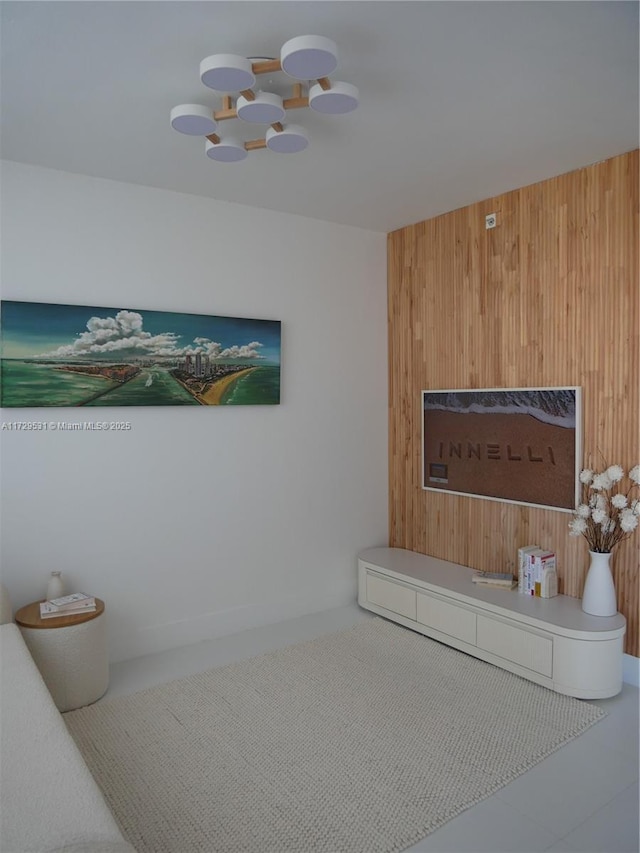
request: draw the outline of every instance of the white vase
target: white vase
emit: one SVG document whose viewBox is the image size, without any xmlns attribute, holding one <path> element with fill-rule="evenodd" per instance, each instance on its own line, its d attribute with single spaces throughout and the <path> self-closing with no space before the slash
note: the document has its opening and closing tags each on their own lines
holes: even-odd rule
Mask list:
<svg viewBox="0 0 640 853">
<path fill-rule="evenodd" d="M 616 593 L 610 566 L 612 554 L 589 551 L 590 557 L 590 563 L 585 582 L 582 599 L 582 610 L 588 614 L 605 617 L 615 615 L 617 611 Z"/>
<path fill-rule="evenodd" d="M 64 594 L 64 585 L 62 580 L 60 571 L 52 571 L 47 588 L 47 600 L 49 600 L 60 597 Z"/>
</svg>

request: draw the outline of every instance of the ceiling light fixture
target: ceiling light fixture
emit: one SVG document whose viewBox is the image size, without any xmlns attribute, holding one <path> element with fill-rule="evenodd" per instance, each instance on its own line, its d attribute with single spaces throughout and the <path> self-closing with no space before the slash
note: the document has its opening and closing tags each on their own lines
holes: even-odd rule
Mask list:
<svg viewBox="0 0 640 853">
<path fill-rule="evenodd" d="M 221 162 L 237 162 L 243 160 L 248 156 L 248 152 L 245 148 L 243 143 L 233 137 L 222 138 L 212 135 L 206 138 L 205 152 L 209 158 Z"/>
<path fill-rule="evenodd" d="M 271 127 L 266 131 L 266 145 L 268 149 L 280 153 L 295 153 L 303 150 L 308 146 L 309 142 L 308 135 L 305 129 L 301 126 L 292 124 L 283 126 L 282 130 Z"/>
<path fill-rule="evenodd" d="M 331 84 L 331 88 L 325 89 L 319 82 L 309 88 L 309 106 L 318 112 L 333 115 L 346 113 L 355 109 L 358 104 L 358 91 L 356 87 L 348 83 L 336 81 Z"/>
<path fill-rule="evenodd" d="M 298 124 L 283 124 L 287 111 L 310 107 L 316 112 L 331 115 L 345 114 L 358 106 L 358 89 L 352 84 L 330 80 L 328 76 L 337 68 L 337 49 L 334 42 L 322 36 L 301 36 L 290 39 L 282 46 L 280 59 L 243 57 L 231 54 L 214 54 L 200 62 L 200 79 L 206 86 L 222 94 L 222 104 L 219 110 L 199 104 L 184 104 L 174 107 L 170 114 L 170 125 L 183 134 L 205 136 L 205 153 L 209 158 L 222 162 L 232 162 L 244 159 L 251 150 L 267 149 L 280 153 L 292 153 L 304 150 L 309 144 L 308 132 Z M 233 119 L 270 126 L 263 138 L 241 141 L 235 137 L 218 136 L 219 123 Z M 254 91 L 256 77 L 268 74 L 271 85 L 273 75 L 280 72 L 295 80 L 290 97 L 286 98 L 274 92 Z"/>
<path fill-rule="evenodd" d="M 239 96 L 236 103 L 237 117 L 245 121 L 266 124 L 272 124 L 276 122 L 280 122 L 285 116 L 286 112 L 283 105 L 283 100 L 281 96 L 268 92 L 257 92 L 253 101 L 242 95 Z"/>
<path fill-rule="evenodd" d="M 186 104 L 175 107 L 171 110 L 170 119 L 172 127 L 180 132 L 190 135 L 205 135 L 213 133 L 217 127 L 217 123 L 213 116 L 213 112 L 210 108 L 195 104 Z"/>
<path fill-rule="evenodd" d="M 203 83 L 210 88 L 223 92 L 233 92 L 251 88 L 255 83 L 255 76 L 252 70 L 251 61 L 244 57 L 228 54 L 217 54 L 205 58 L 200 65 L 200 76 Z"/>
<path fill-rule="evenodd" d="M 298 80 L 305 80 L 316 79 L 327 76 L 333 72 L 337 66 L 337 47 L 335 43 L 326 37 L 312 35 L 295 37 L 286 42 L 281 49 L 281 61 L 282 69 L 290 76 Z"/>
</svg>

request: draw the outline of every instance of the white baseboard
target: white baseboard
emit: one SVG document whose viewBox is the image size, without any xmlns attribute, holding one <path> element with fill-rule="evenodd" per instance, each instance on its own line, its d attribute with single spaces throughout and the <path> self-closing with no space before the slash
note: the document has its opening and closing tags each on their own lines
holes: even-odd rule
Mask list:
<svg viewBox="0 0 640 853">
<path fill-rule="evenodd" d="M 342 606 L 354 600 L 351 588 L 340 590 L 333 590 L 325 596 L 283 598 L 275 602 L 248 605 L 230 610 L 204 614 L 198 617 L 160 625 L 147 626 L 130 633 L 118 633 L 110 638 L 110 662 L 114 663 L 227 635 L 320 611 Z M 623 682 L 640 688 L 640 658 L 623 654 Z"/>
<path fill-rule="evenodd" d="M 640 688 L 640 658 L 635 657 L 624 653 L 623 658 L 623 680 L 624 682 Z"/>
<path fill-rule="evenodd" d="M 333 590 L 322 596 L 281 597 L 278 601 L 255 603 L 223 611 L 216 611 L 168 623 L 144 626 L 128 632 L 124 631 L 109 633 L 109 651 L 110 663 L 115 663 L 188 645 L 295 618 L 316 612 L 342 606 L 353 601 L 355 597 L 352 587 L 346 587 L 340 590 Z"/>
</svg>

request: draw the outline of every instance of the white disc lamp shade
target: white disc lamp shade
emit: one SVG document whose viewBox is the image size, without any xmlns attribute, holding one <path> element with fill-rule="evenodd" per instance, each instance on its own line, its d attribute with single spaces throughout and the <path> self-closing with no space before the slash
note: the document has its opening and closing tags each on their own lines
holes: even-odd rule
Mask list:
<svg viewBox="0 0 640 853">
<path fill-rule="evenodd" d="M 330 75 L 337 66 L 337 45 L 331 40 L 322 36 L 307 35 L 293 38 L 286 42 L 281 49 L 281 67 L 290 76 L 298 80 L 308 80 L 321 78 Z"/>
<path fill-rule="evenodd" d="M 272 151 L 279 153 L 296 153 L 305 149 L 309 143 L 308 135 L 306 131 L 303 127 L 296 125 L 286 125 L 282 131 L 278 131 L 273 128 L 269 128 L 266 133 L 266 145 Z"/>
<path fill-rule="evenodd" d="M 221 139 L 219 143 L 214 143 L 207 139 L 205 149 L 208 157 L 219 162 L 237 162 L 245 159 L 249 155 L 242 142 L 233 137 L 229 137 L 224 139 Z"/>
<path fill-rule="evenodd" d="M 248 122 L 253 122 L 266 124 L 270 124 L 281 121 L 285 116 L 286 111 L 283 106 L 283 100 L 279 95 L 267 92 L 257 92 L 254 100 L 249 100 L 241 95 L 238 97 L 236 105 L 238 118 Z"/>
<path fill-rule="evenodd" d="M 320 84 L 313 85 L 309 90 L 309 106 L 318 112 L 326 114 L 342 114 L 355 110 L 358 105 L 358 99 L 359 93 L 357 87 L 351 84 L 343 82 L 332 82 L 330 90 L 324 90 Z"/>
<path fill-rule="evenodd" d="M 171 126 L 176 130 L 187 135 L 202 136 L 213 133 L 216 129 L 217 123 L 214 119 L 212 110 L 208 107 L 196 104 L 185 104 L 174 107 L 171 111 L 170 116 Z"/>
<path fill-rule="evenodd" d="M 253 88 L 256 79 L 253 73 L 251 61 L 245 57 L 229 54 L 217 54 L 205 58 L 200 65 L 200 73 L 201 81 L 210 88 L 227 93 Z"/>
</svg>

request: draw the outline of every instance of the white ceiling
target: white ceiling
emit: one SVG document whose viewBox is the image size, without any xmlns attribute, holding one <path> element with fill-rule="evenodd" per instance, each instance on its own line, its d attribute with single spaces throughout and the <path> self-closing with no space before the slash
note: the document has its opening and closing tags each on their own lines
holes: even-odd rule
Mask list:
<svg viewBox="0 0 640 853">
<path fill-rule="evenodd" d="M 303 2 L 186 2 L 51 2 L 1 2 L 1 155 L 6 159 L 209 197 L 386 232 L 638 147 L 638 2 L 368 2 Z M 300 34 L 326 35 L 338 43 L 339 65 L 333 77 L 359 86 L 361 102 L 355 113 L 331 117 L 304 110 L 290 113 L 290 120 L 306 125 L 312 138 L 309 148 L 295 156 L 253 151 L 243 163 L 215 163 L 204 155 L 204 141 L 172 131 L 168 118 L 171 106 L 192 101 L 220 108 L 219 96 L 199 82 L 199 61 L 212 53 L 236 53 L 248 56 L 278 56 L 283 41 Z M 260 136 L 260 126 L 229 122 L 249 130 L 244 139 Z"/>
</svg>

